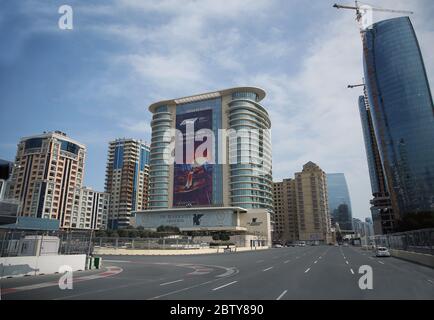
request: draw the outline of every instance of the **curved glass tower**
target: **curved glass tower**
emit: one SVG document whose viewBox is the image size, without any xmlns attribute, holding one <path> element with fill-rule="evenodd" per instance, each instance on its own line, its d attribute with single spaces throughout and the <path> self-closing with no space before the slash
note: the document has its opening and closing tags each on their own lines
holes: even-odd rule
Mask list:
<svg viewBox="0 0 434 320">
<path fill-rule="evenodd" d="M 150 161 L 149 192 L 148 208 L 168 208 L 168 196 L 169 174 L 169 164 L 166 163 L 164 159 L 164 149 L 170 144 L 171 140 L 164 132 L 171 128 L 172 116 L 169 111 L 169 107 L 165 105 L 161 105 L 154 109 L 154 114 L 151 122 L 152 134 L 150 150 Z"/>
<path fill-rule="evenodd" d="M 232 205 L 242 207 L 247 209 L 258 208 L 264 208 L 273 209 L 273 205 L 271 163 L 271 138 L 269 132 L 271 124 L 268 114 L 264 108 L 259 104 L 260 99 L 258 94 L 253 91 L 237 91 L 232 93 L 231 100 L 229 103 L 229 128 L 239 132 L 241 137 L 237 142 L 237 163 L 230 166 L 231 200 Z M 246 144 L 242 139 L 246 138 Z M 242 134 L 244 130 L 246 134 Z"/>
<path fill-rule="evenodd" d="M 327 179 L 328 197 L 329 210 L 330 214 L 334 221 L 339 223 L 341 230 L 353 230 L 351 201 L 348 188 L 346 180 L 344 173 L 333 173 L 329 174 L 326 174 Z"/>
<path fill-rule="evenodd" d="M 366 88 L 371 111 L 374 130 L 386 179 L 387 188 L 390 194 L 394 211 L 401 218 L 408 214 L 418 212 L 434 212 L 434 115 L 433 102 L 419 45 L 412 25 L 408 17 L 402 17 L 383 21 L 376 23 L 364 32 L 364 61 Z"/>
<path fill-rule="evenodd" d="M 246 209 L 266 209 L 272 213 L 273 207 L 272 186 L 270 120 L 267 112 L 260 102 L 265 96 L 265 92 L 261 89 L 253 87 L 239 87 L 177 99 L 158 102 L 151 105 L 149 109 L 153 114 L 150 165 L 149 209 L 193 208 L 198 207 L 240 207 Z M 167 161 L 169 152 L 174 159 Z"/>
</svg>

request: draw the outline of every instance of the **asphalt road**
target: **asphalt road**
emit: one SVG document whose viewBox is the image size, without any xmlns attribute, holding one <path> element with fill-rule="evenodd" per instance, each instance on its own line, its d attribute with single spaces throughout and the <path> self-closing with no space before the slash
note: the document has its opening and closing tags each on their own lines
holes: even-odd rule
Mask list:
<svg viewBox="0 0 434 320">
<path fill-rule="evenodd" d="M 434 269 L 429 268 L 394 258 L 376 258 L 369 252 L 353 247 L 310 246 L 302 247 L 279 248 L 252 252 L 183 256 L 105 256 L 103 260 L 104 267 L 112 266 L 110 274 L 104 270 L 77 272 L 73 275 L 73 290 L 61 290 L 56 283 L 61 275 L 52 275 L 7 279 L 0 280 L 2 292 L 1 298 L 6 300 L 11 299 L 105 299 L 154 300 L 158 299 L 179 300 L 270 300 L 303 299 L 434 299 Z M 364 265 L 372 266 L 373 275 L 373 289 L 362 290 L 359 286 L 359 268 Z"/>
</svg>

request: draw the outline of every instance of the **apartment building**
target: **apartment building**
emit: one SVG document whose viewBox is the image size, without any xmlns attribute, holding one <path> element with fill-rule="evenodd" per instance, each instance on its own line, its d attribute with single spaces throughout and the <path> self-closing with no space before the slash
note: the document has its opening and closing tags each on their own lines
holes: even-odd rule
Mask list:
<svg viewBox="0 0 434 320">
<path fill-rule="evenodd" d="M 281 182 L 273 182 L 273 192 L 274 214 L 273 239 L 274 241 L 289 242 L 293 242 L 298 240 L 298 228 L 296 208 L 295 179 L 285 179 Z"/>
<path fill-rule="evenodd" d="M 107 228 L 109 207 L 109 200 L 110 196 L 108 193 L 95 191 L 90 188 L 84 187 L 75 190 L 72 220 L 72 228 L 98 230 Z"/>
<path fill-rule="evenodd" d="M 312 162 L 309 162 L 303 166 L 303 171 L 295 173 L 295 178 L 284 179 L 282 182 L 273 182 L 274 222 L 273 240 L 284 242 L 305 241 L 309 243 L 315 242 L 324 243 L 329 243 L 334 241 L 332 232 L 330 216 L 328 206 L 328 196 L 327 178 L 324 172 L 319 166 Z"/>
<path fill-rule="evenodd" d="M 126 227 L 130 225 L 131 211 L 143 210 L 147 209 L 148 197 L 149 155 L 150 151 L 149 146 L 140 140 L 128 139 L 124 138 L 109 142 L 108 158 L 106 170 L 106 175 L 105 190 L 110 196 L 108 227 L 115 230 L 119 227 Z"/>
<path fill-rule="evenodd" d="M 75 190 L 82 188 L 86 150 L 84 145 L 72 139 L 62 132 L 56 131 L 22 138 L 19 142 L 7 197 L 19 201 L 18 216 L 24 216 L 59 220 L 59 228 L 73 228 L 73 211 Z"/>
</svg>

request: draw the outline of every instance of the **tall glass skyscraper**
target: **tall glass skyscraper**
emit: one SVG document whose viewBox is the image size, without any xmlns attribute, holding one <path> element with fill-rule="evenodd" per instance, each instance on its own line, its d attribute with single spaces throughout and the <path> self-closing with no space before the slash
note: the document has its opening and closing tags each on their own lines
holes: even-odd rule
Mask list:
<svg viewBox="0 0 434 320">
<path fill-rule="evenodd" d="M 351 202 L 347 184 L 346 179 L 344 173 L 333 173 L 331 174 L 327 174 L 328 202 L 329 206 L 329 211 L 333 221 L 339 223 L 340 229 L 345 230 L 353 230 L 352 219 Z"/>
<path fill-rule="evenodd" d="M 366 86 L 368 99 L 371 109 L 373 126 L 384 171 L 387 188 L 390 194 L 393 209 L 398 218 L 402 219 L 405 215 L 420 212 L 434 212 L 434 113 L 433 102 L 421 53 L 414 29 L 408 16 L 386 20 L 376 23 L 364 31 L 363 37 L 364 53 L 364 66 Z"/>
<path fill-rule="evenodd" d="M 366 88 L 365 91 L 365 96 L 360 96 L 358 100 L 359 104 L 359 108 L 367 157 L 373 198 L 371 201 L 371 211 L 373 222 L 373 227 L 376 234 L 385 234 L 393 232 L 395 228 L 396 221 L 391 204 L 389 195 L 385 181 L 383 168 L 373 125 L 371 110 L 366 95 Z"/>
</svg>

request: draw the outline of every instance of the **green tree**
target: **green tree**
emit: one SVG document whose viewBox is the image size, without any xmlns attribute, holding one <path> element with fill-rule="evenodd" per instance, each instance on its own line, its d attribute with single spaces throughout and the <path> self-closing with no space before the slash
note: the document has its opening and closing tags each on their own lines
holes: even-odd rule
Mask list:
<svg viewBox="0 0 434 320">
<path fill-rule="evenodd" d="M 104 230 L 97 230 L 95 233 L 95 237 L 107 237 L 107 232 Z"/>
<path fill-rule="evenodd" d="M 162 233 L 179 234 L 180 232 L 179 228 L 175 226 L 162 226 L 164 225 L 157 227 L 157 232 Z"/>
<path fill-rule="evenodd" d="M 139 231 L 134 229 L 130 229 L 132 230 L 128 230 L 128 237 L 133 238 L 135 238 L 139 236 Z"/>
<path fill-rule="evenodd" d="M 124 229 L 118 229 L 117 232 L 120 238 L 121 237 L 128 237 L 128 230 Z"/>
</svg>

